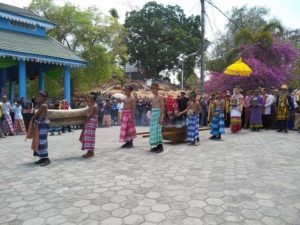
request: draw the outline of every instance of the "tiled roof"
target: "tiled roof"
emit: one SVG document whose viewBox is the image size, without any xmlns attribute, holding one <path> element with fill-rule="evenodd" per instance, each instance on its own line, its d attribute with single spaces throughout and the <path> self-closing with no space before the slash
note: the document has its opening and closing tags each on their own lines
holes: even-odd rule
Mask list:
<svg viewBox="0 0 300 225">
<path fill-rule="evenodd" d="M 0 30 L 0 54 L 1 50 L 19 53 L 29 54 L 30 55 L 52 57 L 58 59 L 69 60 L 76 61 L 83 64 L 86 64 L 86 61 L 72 51 L 67 48 L 54 39 L 50 37 L 42 37 L 21 33 L 10 31 L 4 30 Z"/>
<path fill-rule="evenodd" d="M 17 7 L 1 3 L 0 4 L 0 10 L 3 11 L 14 14 L 22 16 L 29 18 L 38 20 L 44 22 L 53 24 L 55 23 L 51 21 L 32 12 L 32 11 Z"/>
</svg>

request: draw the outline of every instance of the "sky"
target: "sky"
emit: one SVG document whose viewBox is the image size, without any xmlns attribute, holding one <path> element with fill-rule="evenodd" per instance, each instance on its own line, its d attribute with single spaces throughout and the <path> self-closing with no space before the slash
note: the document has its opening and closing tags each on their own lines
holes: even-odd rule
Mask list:
<svg viewBox="0 0 300 225">
<path fill-rule="evenodd" d="M 300 7 L 300 0 L 211 0 L 217 7 L 227 14 L 235 6 L 240 7 L 244 5 L 253 6 L 258 5 L 268 7 L 271 11 L 271 18 L 277 18 L 281 20 L 284 26 L 293 29 L 300 28 L 300 15 L 299 11 Z M 136 9 L 142 8 L 144 4 L 148 2 L 147 0 L 65 0 L 55 0 L 55 3 L 62 4 L 65 2 L 71 2 L 74 4 L 84 8 L 91 6 L 95 6 L 99 8 L 101 12 L 106 13 L 112 8 L 116 8 L 119 14 L 121 22 L 124 21 L 126 12 Z M 216 35 L 224 30 L 224 25 L 228 22 L 226 18 L 210 5 L 206 3 L 206 11 L 207 15 L 206 28 L 206 38 L 213 40 Z M 200 0 L 156 0 L 156 2 L 163 4 L 175 5 L 176 4 L 182 7 L 188 16 L 193 14 L 196 15 L 200 14 Z M 30 4 L 31 0 L 0 0 L 1 3 L 11 4 L 18 7 L 24 7 Z"/>
</svg>

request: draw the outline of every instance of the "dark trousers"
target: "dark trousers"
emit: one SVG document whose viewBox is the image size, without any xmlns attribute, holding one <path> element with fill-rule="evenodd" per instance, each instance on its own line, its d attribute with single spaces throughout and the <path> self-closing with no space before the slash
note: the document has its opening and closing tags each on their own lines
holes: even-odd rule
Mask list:
<svg viewBox="0 0 300 225">
<path fill-rule="evenodd" d="M 225 127 L 230 127 L 230 111 L 229 113 L 225 113 Z"/>
<path fill-rule="evenodd" d="M 98 112 L 98 125 L 99 127 L 103 127 L 103 121 L 104 113 L 105 112 L 102 111 Z"/>
<path fill-rule="evenodd" d="M 250 118 L 251 112 L 249 107 L 245 107 L 245 115 L 244 128 L 247 129 L 249 128 L 250 122 Z"/>
<path fill-rule="evenodd" d="M 287 130 L 288 126 L 288 121 L 286 120 L 278 120 L 277 123 L 278 130 Z"/>
<path fill-rule="evenodd" d="M 263 128 L 268 129 L 272 128 L 271 127 L 271 122 L 272 118 L 271 115 L 262 115 Z"/>
</svg>

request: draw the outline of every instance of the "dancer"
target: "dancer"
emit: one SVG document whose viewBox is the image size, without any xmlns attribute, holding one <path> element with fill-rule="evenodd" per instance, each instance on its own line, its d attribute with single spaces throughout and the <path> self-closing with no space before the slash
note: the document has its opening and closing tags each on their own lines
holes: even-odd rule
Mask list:
<svg viewBox="0 0 300 225">
<path fill-rule="evenodd" d="M 199 103 L 196 99 L 197 94 L 193 91 L 192 91 L 189 96 L 189 102 L 187 108 L 183 111 L 178 114 L 178 116 L 180 116 L 187 113 L 188 117 L 187 140 L 191 143 L 190 144 L 198 145 L 200 144 L 199 133 L 199 114 L 201 111 L 201 107 Z"/>
<path fill-rule="evenodd" d="M 50 160 L 48 156 L 48 134 L 49 126 L 50 122 L 48 118 L 47 119 L 48 106 L 46 102 L 47 98 L 47 93 L 43 91 L 39 91 L 37 95 L 37 102 L 39 106 L 30 123 L 27 135 L 27 138 L 32 139 L 32 145 L 31 147 L 34 152 L 34 156 L 36 156 L 40 158 L 39 160 L 34 163 L 37 164 L 41 166 L 46 166 L 50 164 Z"/>
<path fill-rule="evenodd" d="M 123 148 L 132 148 L 133 146 L 133 140 L 136 136 L 135 112 L 136 110 L 136 100 L 132 97 L 132 93 L 133 89 L 131 86 L 126 86 L 124 90 L 126 97 L 124 100 L 124 107 L 122 111 L 121 124 L 120 137 L 119 139 L 120 143 L 124 142 L 126 143 L 121 146 Z"/>
<path fill-rule="evenodd" d="M 231 112 L 231 119 L 230 117 L 231 125 L 231 130 L 234 134 L 235 133 L 241 130 L 242 124 L 241 117 L 243 106 L 243 97 L 240 93 L 240 92 L 239 88 L 236 88 L 233 90 L 233 94 L 230 100 Z"/>
<path fill-rule="evenodd" d="M 290 105 L 292 104 L 292 102 L 291 98 L 288 94 L 288 86 L 286 85 L 282 85 L 280 93 L 276 102 L 277 106 L 276 118 L 278 126 L 278 128 L 277 132 L 281 132 L 283 131 L 287 133 L 288 131 L 288 121 Z"/>
<path fill-rule="evenodd" d="M 250 98 L 250 127 L 252 131 L 259 131 L 262 127 L 262 110 L 263 104 L 264 102 L 263 97 L 260 96 L 260 90 L 258 89 L 256 90 L 255 90 L 254 94 L 255 95 Z"/>
<path fill-rule="evenodd" d="M 24 122 L 23 118 L 22 111 L 21 101 L 17 101 L 17 102 L 16 106 L 13 107 L 14 115 L 14 130 L 17 135 L 25 135 L 26 133 L 25 125 Z"/>
<path fill-rule="evenodd" d="M 152 94 L 153 92 L 152 105 L 151 115 L 150 128 L 150 140 L 151 152 L 153 152 L 160 153 L 164 151 L 162 141 L 162 133 L 161 133 L 163 121 L 164 110 L 165 108 L 164 103 L 164 99 L 163 97 L 159 95 L 159 85 L 154 83 L 151 86 Z"/>
<path fill-rule="evenodd" d="M 2 123 L 2 126 L 3 132 L 6 136 L 9 135 L 15 135 L 12 119 L 10 113 L 13 108 L 12 109 L 11 103 L 7 101 L 7 97 L 5 94 L 2 98 L 2 103 L 3 101 L 2 107 L 3 109 L 4 119 Z"/>
<path fill-rule="evenodd" d="M 222 100 L 221 95 L 222 94 L 218 93 L 216 94 L 216 98 L 213 103 L 214 105 L 214 112 L 212 120 L 211 128 L 211 132 L 209 132 L 213 135 L 208 139 L 213 140 L 221 140 L 221 135 L 225 133 L 224 124 L 224 111 L 225 103 L 223 99 Z"/>
<path fill-rule="evenodd" d="M 88 98 L 88 103 L 87 101 L 88 108 L 88 112 L 86 116 L 87 118 L 81 134 L 79 140 L 81 141 L 82 145 L 82 149 L 83 151 L 87 151 L 86 154 L 82 155 L 83 158 L 87 158 L 94 157 L 95 143 L 95 137 L 96 129 L 98 121 L 98 107 L 96 103 L 97 96 L 95 93 L 91 93 Z"/>
</svg>

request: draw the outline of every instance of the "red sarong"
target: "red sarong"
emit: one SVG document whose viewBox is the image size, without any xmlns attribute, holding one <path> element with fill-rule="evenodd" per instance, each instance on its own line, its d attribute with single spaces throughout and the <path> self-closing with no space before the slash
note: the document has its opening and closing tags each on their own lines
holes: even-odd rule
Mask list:
<svg viewBox="0 0 300 225">
<path fill-rule="evenodd" d="M 135 122 L 133 118 L 133 112 L 130 110 L 123 110 L 122 112 L 121 127 L 120 136 L 119 140 L 121 143 L 133 140 L 136 136 L 136 127 Z"/>
<path fill-rule="evenodd" d="M 82 143 L 82 150 L 94 151 L 95 149 L 95 136 L 97 124 L 98 121 L 97 118 L 90 118 L 85 124 L 79 139 Z"/>
</svg>

